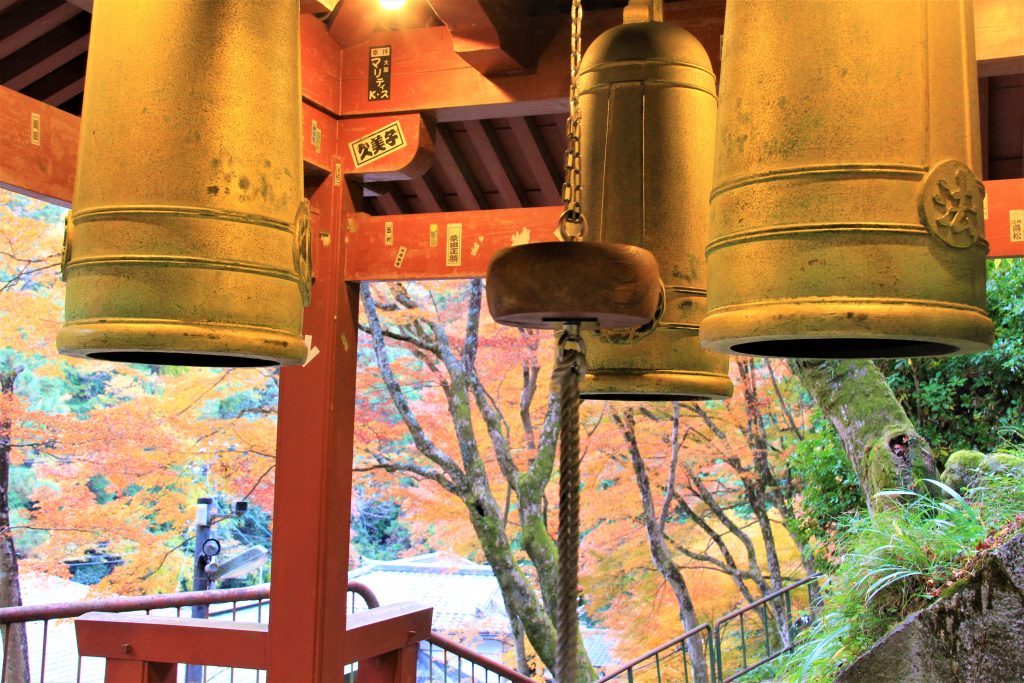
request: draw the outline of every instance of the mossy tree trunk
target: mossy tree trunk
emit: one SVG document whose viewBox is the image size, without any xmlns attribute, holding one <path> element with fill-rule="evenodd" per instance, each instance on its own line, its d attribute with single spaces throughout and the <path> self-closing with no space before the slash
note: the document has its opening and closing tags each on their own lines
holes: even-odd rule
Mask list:
<svg viewBox="0 0 1024 683">
<path fill-rule="evenodd" d="M 884 490 L 920 488 L 920 479 L 937 479 L 935 462 L 928 443 L 921 437 L 873 362 L 866 360 L 828 360 L 795 359 L 788 361 L 794 373 L 836 430 L 856 472 L 870 511 L 877 509 L 885 499 L 874 496 Z"/>
<path fill-rule="evenodd" d="M 485 557 L 499 585 L 514 630 L 520 627 L 547 668 L 554 671 L 556 636 L 554 623 L 557 589 L 557 549 L 546 527 L 544 492 L 554 472 L 558 424 L 557 395 L 548 396 L 544 421 L 537 434 L 530 418 L 539 367 L 524 367 L 520 412 L 525 444 L 535 457 L 524 470 L 515 464 L 508 423 L 477 374 L 476 357 L 483 285 L 479 279 L 469 284 L 469 302 L 465 337 L 460 349 L 451 342 L 443 325 L 423 317 L 395 327 L 382 325 L 377 304 L 365 283 L 360 292 L 368 323 L 364 330 L 370 334 L 381 378 L 423 461 L 378 453 L 376 464 L 364 468 L 407 473 L 432 480 L 464 503 Z M 385 342 L 386 337 L 400 343 L 432 369 L 444 371 L 442 386 L 458 444 L 458 453 L 447 453 L 432 440 L 417 418 L 392 369 Z M 484 446 L 478 438 L 470 410 L 476 408 L 487 430 L 487 442 L 518 504 L 522 548 L 534 566 L 539 592 L 519 567 L 506 526 L 509 503 L 501 505 L 495 497 L 484 464 Z M 588 683 L 598 677 L 578 637 L 578 683 Z M 391 292 L 396 307 L 412 312 L 419 308 L 402 284 L 391 283 Z M 524 663 L 518 656 L 520 669 Z"/>
</svg>

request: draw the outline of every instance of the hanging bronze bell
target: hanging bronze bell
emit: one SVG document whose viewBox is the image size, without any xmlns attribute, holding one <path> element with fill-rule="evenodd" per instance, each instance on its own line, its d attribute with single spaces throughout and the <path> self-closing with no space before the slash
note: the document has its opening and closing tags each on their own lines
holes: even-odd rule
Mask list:
<svg viewBox="0 0 1024 683">
<path fill-rule="evenodd" d="M 985 312 L 985 261 L 988 247 L 983 230 L 983 187 L 972 169 L 980 169 L 979 126 L 971 2 L 967 0 L 932 2 L 925 0 L 729 0 L 726 12 L 708 264 L 709 313 L 700 332 L 707 348 L 740 354 L 822 358 L 906 357 L 978 352 L 991 346 L 994 327 Z"/>
<path fill-rule="evenodd" d="M 579 78 L 582 159 L 583 211 L 589 222 L 587 239 L 637 245 L 650 250 L 658 260 L 663 289 L 657 320 L 636 331 L 585 333 L 589 372 L 580 388 L 582 398 L 630 400 L 695 400 L 727 398 L 732 395 L 727 356 L 700 348 L 697 327 L 706 310 L 706 271 L 703 250 L 707 240 L 716 106 L 715 78 L 707 53 L 696 38 L 678 26 L 647 20 L 627 23 L 606 31 L 591 44 L 583 58 Z"/>
<path fill-rule="evenodd" d="M 96 0 L 92 22 L 74 202 L 67 226 L 62 272 L 67 283 L 66 322 L 56 342 L 63 354 L 126 362 L 208 366 L 259 366 L 302 363 L 307 354 L 301 331 L 302 311 L 310 292 L 309 208 L 303 196 L 297 1 L 253 2 L 244 0 L 152 2 Z"/>
</svg>

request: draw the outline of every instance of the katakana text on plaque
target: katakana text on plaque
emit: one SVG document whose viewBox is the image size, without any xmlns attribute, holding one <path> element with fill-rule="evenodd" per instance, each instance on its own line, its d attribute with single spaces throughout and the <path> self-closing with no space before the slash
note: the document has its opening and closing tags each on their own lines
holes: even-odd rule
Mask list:
<svg viewBox="0 0 1024 683">
<path fill-rule="evenodd" d="M 368 91 L 368 101 L 386 100 L 390 99 L 391 83 L 391 46 L 378 46 L 369 48 Z"/>
</svg>

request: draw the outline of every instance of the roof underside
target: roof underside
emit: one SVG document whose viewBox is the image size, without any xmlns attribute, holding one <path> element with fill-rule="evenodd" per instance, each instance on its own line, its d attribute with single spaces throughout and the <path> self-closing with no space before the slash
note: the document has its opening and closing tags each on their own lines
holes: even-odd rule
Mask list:
<svg viewBox="0 0 1024 683">
<path fill-rule="evenodd" d="M 446 211 L 551 206 L 559 204 L 564 143 L 564 115 L 555 112 L 546 114 L 436 123 L 434 139 L 437 154 L 433 166 L 419 179 L 364 184 L 364 210 L 372 214 L 403 214 Z M 89 40 L 91 0 L 0 0 L 0 84 L 73 114 L 80 114 Z M 986 179 L 1024 177 L 1024 128 L 1020 122 L 1020 112 L 1024 110 L 1024 74 L 980 78 L 983 135 L 983 153 Z M 570 0 L 530 0 L 530 14 L 567 13 Z M 627 0 L 586 0 L 586 10 L 623 7 Z M 425 5 L 418 25 L 440 24 L 440 19 Z"/>
</svg>

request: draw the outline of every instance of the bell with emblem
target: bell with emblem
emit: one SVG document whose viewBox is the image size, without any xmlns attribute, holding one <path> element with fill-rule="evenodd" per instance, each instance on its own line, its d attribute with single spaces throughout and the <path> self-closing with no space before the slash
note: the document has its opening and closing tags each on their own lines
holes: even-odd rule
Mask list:
<svg viewBox="0 0 1024 683">
<path fill-rule="evenodd" d="M 67 225 L 62 272 L 67 284 L 65 324 L 56 341 L 60 353 L 114 361 L 198 366 L 259 366 L 302 363 L 307 355 L 300 324 L 310 291 L 310 213 L 303 195 L 298 1 L 254 2 L 244 0 L 153 2 L 96 1 L 93 14 L 73 208 Z"/>
<path fill-rule="evenodd" d="M 591 44 L 583 58 L 579 76 L 582 163 L 583 211 L 590 223 L 586 239 L 630 244 L 650 250 L 657 257 L 663 288 L 657 318 L 638 330 L 585 332 L 589 371 L 579 390 L 582 398 L 628 400 L 701 400 L 726 398 L 732 395 L 727 356 L 700 348 L 697 329 L 706 307 L 706 272 L 703 248 L 707 241 L 716 103 L 715 78 L 708 55 L 698 40 L 684 29 L 639 11 L 652 3 L 633 3 L 625 12 L 626 23 L 606 31 Z"/>
<path fill-rule="evenodd" d="M 709 311 L 701 326 L 702 343 L 710 350 L 748 355 L 823 358 L 907 357 L 979 352 L 991 346 L 994 328 L 985 311 L 985 261 L 988 248 L 983 229 L 984 188 L 975 173 L 980 167 L 979 118 L 971 0 L 729 0 L 726 11 L 708 263 Z"/>
</svg>

